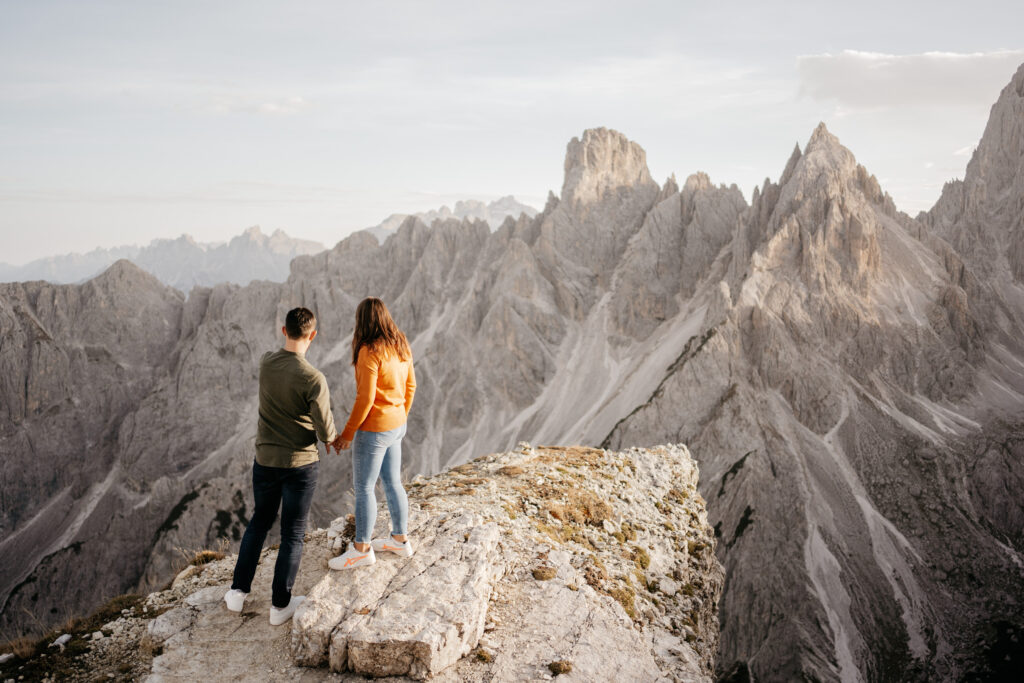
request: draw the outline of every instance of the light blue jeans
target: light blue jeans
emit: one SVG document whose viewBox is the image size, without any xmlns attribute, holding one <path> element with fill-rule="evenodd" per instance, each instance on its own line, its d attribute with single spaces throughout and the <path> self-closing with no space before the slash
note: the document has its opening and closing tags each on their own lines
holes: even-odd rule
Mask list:
<svg viewBox="0 0 1024 683">
<path fill-rule="evenodd" d="M 352 448 L 353 468 L 353 481 L 355 496 L 355 542 L 370 543 L 377 515 L 377 503 L 374 490 L 378 476 L 381 478 L 392 523 L 392 535 L 403 535 L 407 533 L 408 503 L 406 492 L 401 482 L 401 441 L 406 432 L 406 425 L 384 432 L 377 432 L 358 430 L 355 435 Z"/>
</svg>

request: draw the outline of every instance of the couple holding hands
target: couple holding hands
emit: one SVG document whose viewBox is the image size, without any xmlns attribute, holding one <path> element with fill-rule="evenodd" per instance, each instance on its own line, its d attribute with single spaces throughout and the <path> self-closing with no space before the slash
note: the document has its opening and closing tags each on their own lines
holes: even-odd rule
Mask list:
<svg viewBox="0 0 1024 683">
<path fill-rule="evenodd" d="M 416 385 L 410 346 L 380 298 L 366 298 L 357 306 L 352 343 L 352 363 L 355 369 L 357 396 L 347 424 L 339 435 L 335 429 L 326 377 L 305 359 L 305 353 L 317 334 L 315 315 L 305 307 L 289 310 L 282 329 L 286 342 L 281 350 L 266 353 L 261 359 L 259 375 L 259 415 L 252 477 L 255 508 L 242 539 L 231 588 L 224 597 L 228 610 L 240 612 L 251 585 L 267 533 L 280 509 L 281 541 L 274 572 L 270 623 L 277 626 L 289 620 L 305 597 L 290 595 L 301 559 L 307 516 L 317 481 L 319 458 L 317 442 L 322 441 L 339 453 L 351 447 L 356 521 L 355 540 L 344 553 L 328 561 L 331 569 L 342 570 L 375 563 L 375 551 L 392 552 L 408 558 L 414 552 L 407 536 L 408 500 L 401 479 L 401 444 Z M 392 524 L 390 538 L 371 539 L 378 511 L 374 490 L 378 477 L 382 480 Z"/>
</svg>

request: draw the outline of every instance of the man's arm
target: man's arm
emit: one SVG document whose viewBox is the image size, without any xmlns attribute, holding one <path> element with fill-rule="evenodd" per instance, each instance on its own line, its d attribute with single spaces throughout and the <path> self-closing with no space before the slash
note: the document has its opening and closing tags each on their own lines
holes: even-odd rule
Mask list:
<svg viewBox="0 0 1024 683">
<path fill-rule="evenodd" d="M 317 377 L 312 382 L 308 398 L 310 414 L 318 440 L 331 444 L 336 438 L 337 433 L 332 412 L 329 391 L 326 380 L 322 374 L 318 373 Z"/>
</svg>

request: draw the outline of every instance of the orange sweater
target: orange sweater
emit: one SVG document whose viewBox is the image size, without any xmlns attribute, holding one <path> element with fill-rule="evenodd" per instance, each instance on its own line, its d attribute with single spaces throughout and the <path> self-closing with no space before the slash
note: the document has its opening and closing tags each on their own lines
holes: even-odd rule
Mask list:
<svg viewBox="0 0 1024 683">
<path fill-rule="evenodd" d="M 376 353 L 363 346 L 359 351 L 355 371 L 357 395 L 350 417 L 342 433 L 343 440 L 352 441 L 357 430 L 380 432 L 395 429 L 405 423 L 413 400 L 416 384 L 412 360 L 402 361 L 395 352 Z"/>
</svg>

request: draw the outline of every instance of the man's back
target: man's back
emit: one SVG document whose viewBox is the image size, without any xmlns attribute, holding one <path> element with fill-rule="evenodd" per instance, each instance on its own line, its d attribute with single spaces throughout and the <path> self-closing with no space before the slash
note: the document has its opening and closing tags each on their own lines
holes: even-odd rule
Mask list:
<svg viewBox="0 0 1024 683">
<path fill-rule="evenodd" d="M 256 444 L 256 462 L 266 467 L 298 467 L 318 460 L 317 440 L 329 442 L 334 440 L 336 434 L 330 403 L 329 391 L 324 376 L 309 363 L 302 354 L 282 349 L 265 354 L 261 359 L 259 377 L 259 416 Z"/>
</svg>

